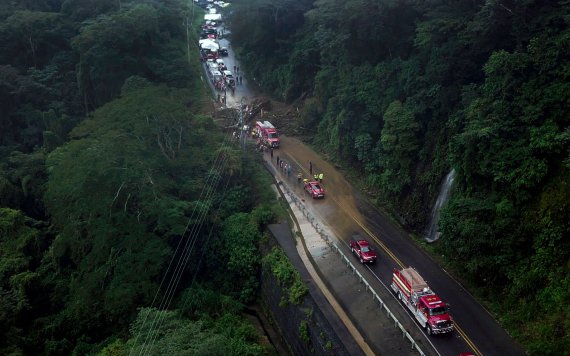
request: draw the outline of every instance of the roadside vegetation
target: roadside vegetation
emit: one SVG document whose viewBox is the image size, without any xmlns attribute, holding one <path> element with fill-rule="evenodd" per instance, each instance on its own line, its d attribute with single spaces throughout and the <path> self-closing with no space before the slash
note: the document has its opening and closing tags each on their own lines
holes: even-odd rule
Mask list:
<svg viewBox="0 0 570 356">
<path fill-rule="evenodd" d="M 255 301 L 261 257 L 257 248 L 264 226 L 275 218 L 268 202 L 272 194 L 252 188 L 265 178 L 258 164 L 228 142 L 209 116 L 200 76 L 197 54 L 193 47 L 188 58 L 185 22 L 189 9 L 186 1 L 58 0 L 54 1 L 4 2 L 0 7 L 0 241 L 0 354 L 5 355 L 122 355 L 132 350 L 156 354 L 204 353 L 261 355 L 265 353 L 251 324 L 241 316 L 245 304 Z M 168 265 L 188 257 L 183 276 L 170 295 L 166 295 L 166 286 L 174 275 Z M 192 241 L 193 248 L 185 255 L 179 242 Z"/>
<path fill-rule="evenodd" d="M 296 125 L 314 146 L 361 177 L 368 191 L 374 193 L 377 204 L 392 211 L 402 224 L 419 235 L 424 234 L 443 178 L 453 168 L 456 173 L 453 195 L 441 215 L 439 226 L 442 236 L 433 249 L 482 296 L 501 322 L 531 354 L 565 354 L 570 348 L 570 314 L 565 302 L 570 299 L 570 191 L 568 187 L 570 172 L 568 113 L 570 109 L 569 59 L 570 11 L 567 1 L 440 1 L 302 0 L 268 1 L 253 0 L 240 2 L 232 17 L 232 36 L 248 73 L 267 91 L 283 101 L 304 104 Z"/>
<path fill-rule="evenodd" d="M 289 303 L 298 305 L 302 303 L 302 299 L 308 292 L 308 288 L 303 281 L 299 273 L 291 263 L 281 248 L 275 246 L 263 257 L 262 262 L 263 270 L 267 273 L 271 273 L 279 282 L 281 286 L 287 294 L 287 298 L 282 300 L 280 304 L 285 304 Z"/>
</svg>

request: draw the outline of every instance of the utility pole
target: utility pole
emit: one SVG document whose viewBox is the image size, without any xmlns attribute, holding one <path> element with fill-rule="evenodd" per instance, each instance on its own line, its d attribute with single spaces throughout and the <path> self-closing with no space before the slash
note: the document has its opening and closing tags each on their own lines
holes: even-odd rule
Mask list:
<svg viewBox="0 0 570 356">
<path fill-rule="evenodd" d="M 188 18 L 188 16 L 186 16 L 186 25 L 187 45 L 187 51 L 188 63 L 190 63 L 190 43 L 189 32 L 190 20 L 193 24 L 194 10 L 194 1 L 192 0 L 188 0 L 191 2 L 192 12 L 191 19 Z"/>
<path fill-rule="evenodd" d="M 240 139 L 240 147 L 245 150 L 245 142 L 246 136 L 244 130 L 243 131 L 244 125 L 244 115 L 243 111 L 244 103 L 243 105 L 244 100 L 243 96 L 240 101 L 239 117 L 239 121 Z"/>
<path fill-rule="evenodd" d="M 190 62 L 190 45 L 189 32 L 189 28 L 188 17 L 186 17 L 186 26 L 187 44 L 187 58 L 189 64 Z"/>
</svg>

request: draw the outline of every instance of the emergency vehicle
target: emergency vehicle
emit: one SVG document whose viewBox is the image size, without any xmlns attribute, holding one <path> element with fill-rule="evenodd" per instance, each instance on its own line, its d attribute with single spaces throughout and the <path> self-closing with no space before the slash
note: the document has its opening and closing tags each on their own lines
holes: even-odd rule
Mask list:
<svg viewBox="0 0 570 356">
<path fill-rule="evenodd" d="M 391 287 L 398 297 L 399 300 L 411 311 L 413 316 L 426 331 L 428 335 L 447 333 L 451 332 L 454 328 L 453 321 L 449 313 L 448 305 L 441 300 L 430 288 L 423 278 L 419 274 L 416 270 L 410 267 L 400 270 L 394 269 Z"/>
<path fill-rule="evenodd" d="M 280 148 L 280 141 L 278 133 L 276 128 L 268 121 L 257 121 L 255 128 L 255 133 L 267 147 L 274 148 Z"/>
</svg>

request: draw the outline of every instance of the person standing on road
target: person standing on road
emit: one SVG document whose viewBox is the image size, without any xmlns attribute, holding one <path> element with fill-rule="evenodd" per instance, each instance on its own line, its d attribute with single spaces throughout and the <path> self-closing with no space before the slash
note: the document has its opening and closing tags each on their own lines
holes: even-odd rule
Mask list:
<svg viewBox="0 0 570 356">
<path fill-rule="evenodd" d="M 279 166 L 280 160 L 279 155 L 277 155 L 276 159 L 276 163 L 278 167 Z"/>
<path fill-rule="evenodd" d="M 319 181 L 321 183 L 322 183 L 324 175 L 322 172 L 318 175 Z"/>
<path fill-rule="evenodd" d="M 270 151 L 271 159 L 273 159 L 273 154 L 274 156 L 273 152 L 273 148 L 270 148 Z"/>
<path fill-rule="evenodd" d="M 312 163 L 309 159 L 309 170 L 311 176 L 312 174 Z"/>
<path fill-rule="evenodd" d="M 301 183 L 302 179 L 302 174 L 300 171 L 297 175 L 298 184 L 299 183 Z"/>
</svg>

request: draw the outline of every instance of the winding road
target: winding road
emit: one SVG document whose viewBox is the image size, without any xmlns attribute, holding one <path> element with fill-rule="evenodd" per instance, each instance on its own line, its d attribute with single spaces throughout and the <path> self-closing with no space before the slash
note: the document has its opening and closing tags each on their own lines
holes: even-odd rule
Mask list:
<svg viewBox="0 0 570 356">
<path fill-rule="evenodd" d="M 312 162 L 313 172 L 324 173 L 323 185 L 327 192 L 325 199 L 321 200 L 306 199 L 314 214 L 334 233 L 340 245 L 345 246 L 347 255 L 351 253 L 347 245 L 349 237 L 356 233 L 366 237 L 376 249 L 379 255 L 377 263 L 371 266 L 359 265 L 360 271 L 374 288 L 383 294 L 383 299 L 389 301 L 391 310 L 398 312 L 400 322 L 405 325 L 407 330 L 415 330 L 414 335 L 432 345 L 434 354 L 456 356 L 463 352 L 469 352 L 479 355 L 524 355 L 524 351 L 505 331 L 485 308 L 428 255 L 411 240 L 406 232 L 369 203 L 365 196 L 351 186 L 339 171 L 308 146 L 295 138 L 281 136 L 281 148 L 273 153 L 293 165 L 293 172 L 290 176 L 280 178 L 295 180 L 298 171 L 305 177 L 309 177 L 309 161 Z M 451 305 L 451 312 L 457 329 L 450 335 L 428 336 L 419 327 L 389 289 L 393 268 L 414 267 L 424 278 L 441 298 Z M 253 91 L 249 85 L 247 76 L 242 71 L 243 84 L 237 86 L 233 94 L 228 93 L 226 107 L 237 107 L 241 100 L 245 100 L 252 95 Z M 227 67 L 233 70 L 233 66 L 239 66 L 227 39 L 220 39 L 220 45 L 230 47 L 229 56 L 224 58 Z M 297 186 L 297 194 L 302 197 L 304 193 L 301 187 Z M 370 323 L 370 320 L 354 320 L 354 323 Z M 271 160 L 268 154 L 264 154 L 265 160 Z M 214 96 L 217 94 L 210 83 Z M 207 74 L 204 78 L 209 82 Z"/>
</svg>

